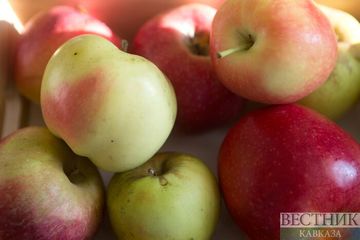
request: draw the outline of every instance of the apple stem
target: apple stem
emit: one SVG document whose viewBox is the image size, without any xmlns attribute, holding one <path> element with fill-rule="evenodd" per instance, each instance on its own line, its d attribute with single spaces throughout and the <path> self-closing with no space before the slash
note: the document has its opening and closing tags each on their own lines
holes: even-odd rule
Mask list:
<svg viewBox="0 0 360 240">
<path fill-rule="evenodd" d="M 153 176 L 157 176 L 156 170 L 153 168 L 149 168 L 148 171 L 149 174 Z"/>
<path fill-rule="evenodd" d="M 129 44 L 127 40 L 122 39 L 121 42 L 121 48 L 124 52 L 128 52 L 128 48 Z"/>
<path fill-rule="evenodd" d="M 217 57 L 219 58 L 223 58 L 236 52 L 243 51 L 249 48 L 247 47 L 249 46 L 239 46 L 239 47 L 227 49 L 228 50 L 221 51 L 217 53 Z"/>
</svg>

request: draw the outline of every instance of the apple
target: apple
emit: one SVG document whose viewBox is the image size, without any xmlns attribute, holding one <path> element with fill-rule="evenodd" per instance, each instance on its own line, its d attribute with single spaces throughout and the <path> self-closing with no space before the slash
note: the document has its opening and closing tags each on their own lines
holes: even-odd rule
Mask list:
<svg viewBox="0 0 360 240">
<path fill-rule="evenodd" d="M 335 35 L 329 22 L 322 12 L 318 9 L 313 1 L 309 0 L 290 1 L 284 0 L 271 1 L 259 0 L 232 0 L 224 3 L 219 9 L 214 19 L 210 44 L 211 50 L 211 55 L 215 70 L 223 84 L 233 92 L 245 98 L 258 102 L 270 104 L 281 104 L 294 102 L 308 95 L 326 81 L 335 65 L 337 56 L 337 43 Z"/>
<path fill-rule="evenodd" d="M 97 18 L 105 22 L 118 34 L 130 41 L 134 35 L 144 22 L 163 11 L 185 4 L 199 2 L 197 3 L 202 3 L 217 7 L 225 1 L 223 0 L 173 0 L 169 1 L 159 0 L 105 0 L 107 1 L 99 0 L 94 0 L 90 1 L 86 0 L 35 0 L 31 1 L 17 0 L 8 0 L 19 17 L 24 23 L 36 13 L 42 10 L 45 10 L 55 5 L 64 4 L 74 6 L 79 6 Z"/>
<path fill-rule="evenodd" d="M 119 239 L 138 239 L 149 240 L 156 239 L 160 240 L 165 239 L 181 240 L 186 239 L 210 239 L 218 222 L 220 205 L 220 198 L 218 186 L 215 177 L 205 164 L 197 158 L 186 154 L 166 152 L 157 154 L 142 166 L 123 173 L 117 173 L 112 177 L 107 190 L 107 205 L 112 227 Z"/>
<path fill-rule="evenodd" d="M 45 127 L 29 127 L 17 131 L 4 139 L 0 143 L 0 239 L 40 239 L 44 240 L 57 239 L 89 239 L 93 237 L 98 228 L 103 216 L 104 194 L 104 188 L 101 176 L 96 168 L 88 159 L 75 155 L 64 142 L 52 135 Z"/>
<path fill-rule="evenodd" d="M 23 95 L 36 103 L 40 103 L 40 92 L 41 80 L 47 63 L 52 55 L 63 43 L 72 38 L 79 35 L 88 33 L 97 34 L 108 39 L 118 46 L 120 46 L 120 40 L 104 23 L 81 11 L 72 7 L 64 6 L 57 6 L 39 14 L 30 20 L 25 27 L 25 30 L 22 34 L 17 49 L 15 64 L 15 74 L 16 86 Z"/>
<path fill-rule="evenodd" d="M 360 43 L 360 24 L 354 17 L 343 11 L 328 7 L 318 5 L 328 18 L 337 36 L 338 42 L 338 55 L 337 64 L 326 82 L 312 93 L 299 101 L 299 103 L 318 111 L 319 112 L 334 120 L 338 119 L 351 109 L 359 99 L 360 93 L 360 59 L 356 59 L 352 52 L 353 46 Z"/>
<path fill-rule="evenodd" d="M 177 99 L 178 105 L 178 116 L 177 121 L 181 128 L 189 132 L 205 130 L 221 125 L 238 116 L 243 104 L 243 100 L 225 88 L 218 80 L 212 66 L 209 54 L 209 39 L 212 21 L 216 12 L 215 8 L 202 4 L 186 4 L 150 19 L 139 31 L 134 38 L 132 52 L 148 59 L 154 63 L 160 68 L 173 84 Z"/>
<path fill-rule="evenodd" d="M 358 212 L 360 208 L 360 191 L 358 187 L 360 183 L 360 148 L 357 142 L 334 123 L 316 112 L 304 107 L 292 104 L 274 106 L 255 111 L 246 115 L 232 128 L 228 132 L 222 144 L 219 154 L 218 170 L 220 184 L 228 210 L 241 229 L 253 240 L 269 240 L 280 239 L 280 212 Z"/>
<path fill-rule="evenodd" d="M 65 140 L 75 153 L 89 158 L 100 168 L 107 171 L 118 172 L 129 170 L 142 164 L 158 151 L 170 134 L 176 118 L 176 98 L 171 84 L 163 74 L 154 64 L 142 57 L 121 51 L 114 44 L 102 37 L 88 34 L 76 37 L 63 44 L 51 58 L 46 68 L 41 88 L 41 107 L 44 120 L 51 132 Z"/>
</svg>

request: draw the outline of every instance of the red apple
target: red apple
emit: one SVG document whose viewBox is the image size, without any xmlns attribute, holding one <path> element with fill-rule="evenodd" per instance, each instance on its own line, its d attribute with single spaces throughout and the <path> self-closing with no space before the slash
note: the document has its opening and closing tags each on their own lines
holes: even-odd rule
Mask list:
<svg viewBox="0 0 360 240">
<path fill-rule="evenodd" d="M 150 20 L 140 29 L 135 38 L 133 44 L 133 52 L 150 60 L 158 66 L 165 74 L 173 84 L 178 103 L 178 122 L 181 127 L 186 130 L 203 130 L 220 125 L 232 119 L 238 115 L 243 104 L 243 100 L 239 97 L 227 90 L 219 81 L 216 76 L 212 66 L 209 54 L 209 39 L 212 21 L 217 9 L 203 4 L 188 4 L 173 9 Z"/>
<path fill-rule="evenodd" d="M 270 240 L 279 239 L 280 219 L 280 212 L 358 212 L 360 208 L 360 149 L 358 144 L 346 133 L 334 123 L 309 109 L 295 105 L 281 105 L 267 108 L 250 113 L 241 119 L 236 126 L 229 131 L 221 147 L 219 155 L 219 179 L 227 207 L 234 219 L 243 231 L 253 240 Z"/>
<path fill-rule="evenodd" d="M 25 32 L 21 35 L 16 55 L 15 78 L 17 87 L 22 94 L 33 101 L 39 103 L 40 99 L 40 89 L 42 77 L 47 63 L 52 55 L 63 43 L 72 38 L 79 35 L 89 33 L 96 34 L 105 38 L 111 41 L 118 46 L 120 45 L 120 39 L 102 22 L 83 12 L 71 7 L 65 6 L 58 6 L 49 10 L 34 17 L 25 27 Z"/>
<path fill-rule="evenodd" d="M 195 2 L 208 4 L 217 8 L 225 0 L 173 0 L 169 1 L 159 0 L 98 0 L 94 0 L 90 1 L 86 0 L 35 0 L 31 1 L 17 0 L 8 0 L 22 21 L 25 22 L 36 13 L 42 10 L 45 10 L 55 5 L 64 4 L 75 6 L 80 6 L 88 11 L 89 13 L 105 22 L 117 33 L 130 41 L 136 32 L 145 21 L 161 12 L 180 5 Z"/>
<path fill-rule="evenodd" d="M 272 104 L 289 103 L 299 100 L 313 91 L 326 81 L 335 65 L 337 57 L 337 43 L 335 35 L 329 22 L 322 12 L 318 9 L 313 1 L 309 0 L 290 1 L 286 0 L 267 1 L 263 0 L 234 0 L 225 2 L 221 7 L 214 18 L 211 42 L 211 55 L 217 74 L 224 85 L 237 94 L 253 101 Z"/>
</svg>

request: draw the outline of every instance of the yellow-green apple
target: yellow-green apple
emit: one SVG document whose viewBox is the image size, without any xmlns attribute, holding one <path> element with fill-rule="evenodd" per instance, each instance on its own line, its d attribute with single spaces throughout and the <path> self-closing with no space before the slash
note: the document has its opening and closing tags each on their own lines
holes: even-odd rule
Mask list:
<svg viewBox="0 0 360 240">
<path fill-rule="evenodd" d="M 242 230 L 253 240 L 269 240 L 280 239 L 280 222 L 279 217 L 281 212 L 358 212 L 360 208 L 360 153 L 360 148 L 358 143 L 337 125 L 316 112 L 304 107 L 295 105 L 278 105 L 252 112 L 243 117 L 227 134 L 220 149 L 218 170 L 220 183 L 228 210 Z"/>
<path fill-rule="evenodd" d="M 68 41 L 60 47 L 50 60 L 46 68 L 41 88 L 41 106 L 44 119 L 46 124 L 53 133 L 65 140 L 75 153 L 89 158 L 99 167 L 107 171 L 118 172 L 134 168 L 145 162 L 158 151 L 167 138 L 174 124 L 176 116 L 176 98 L 171 84 L 164 75 L 154 64 L 142 57 L 121 51 L 116 46 L 106 39 L 96 35 L 82 35 Z"/>
<path fill-rule="evenodd" d="M 328 20 L 312 0 L 300 0 L 296 1 L 280 0 L 271 1 L 261 0 L 227 0 L 219 9 L 213 21 L 212 35 L 210 40 L 212 60 L 217 74 L 222 83 L 232 91 L 250 100 L 264 103 L 275 104 L 290 103 L 298 100 L 309 94 L 326 81 L 335 65 L 337 56 L 337 44 L 335 35 Z"/>
<path fill-rule="evenodd" d="M 32 18 L 25 27 L 25 31 L 21 35 L 17 50 L 15 62 L 15 78 L 17 87 L 24 96 L 37 103 L 40 101 L 40 92 L 41 80 L 47 63 L 52 55 L 63 43 L 72 38 L 79 35 L 88 33 L 97 34 L 108 39 L 118 46 L 120 46 L 120 39 L 114 35 L 110 28 L 102 22 L 91 16 L 72 7 L 64 6 L 57 6 L 39 14 Z"/>
<path fill-rule="evenodd" d="M 165 74 L 173 84 L 177 99 L 178 105 L 178 113 L 177 122 L 181 128 L 187 131 L 197 131 L 204 130 L 221 125 L 238 116 L 243 104 L 243 99 L 232 93 L 223 86 L 217 78 L 212 66 L 209 54 L 209 39 L 212 21 L 216 12 L 215 8 L 202 4 L 187 4 L 173 9 L 151 19 L 139 30 L 134 39 L 132 52 L 140 55 L 150 60 L 158 66 Z"/>
<path fill-rule="evenodd" d="M 119 35 L 130 41 L 134 35 L 144 22 L 163 11 L 185 4 L 197 2 L 212 5 L 210 6 L 218 7 L 225 0 L 173 0 L 169 1 L 159 0 L 105 0 L 94 0 L 90 1 L 86 0 L 35 0 L 31 1 L 17 0 L 8 0 L 22 21 L 25 22 L 36 13 L 42 10 L 45 10 L 55 5 L 64 4 L 75 6 L 79 6 L 90 13 L 90 14 L 106 23 Z"/>
<path fill-rule="evenodd" d="M 29 127 L 17 131 L 4 139 L 0 143 L 0 239 L 26 239 L 30 240 L 41 239 L 45 240 L 62 239 L 91 239 L 97 231 L 103 215 L 105 193 L 101 177 L 96 167 L 89 159 L 75 155 L 64 142 L 53 135 L 45 128 L 39 127 Z"/>
<path fill-rule="evenodd" d="M 360 59 L 358 59 L 353 54 L 353 46 L 360 43 L 360 24 L 354 17 L 343 11 L 328 7 L 323 6 L 319 6 L 328 18 L 337 36 L 338 42 L 338 56 L 336 65 L 330 76 L 324 84 L 309 95 L 298 102 L 319 112 L 334 120 L 339 118 L 351 108 L 356 103 L 359 98 L 360 92 Z"/>
<path fill-rule="evenodd" d="M 205 164 L 196 157 L 185 154 L 167 152 L 157 154 L 143 165 L 130 171 L 122 173 L 116 173 L 110 181 L 107 191 L 107 205 L 112 227 L 119 239 L 165 240 L 166 239 L 180 240 L 187 239 L 210 239 L 213 233 L 219 217 L 220 201 L 218 186 L 215 177 Z"/>
</svg>

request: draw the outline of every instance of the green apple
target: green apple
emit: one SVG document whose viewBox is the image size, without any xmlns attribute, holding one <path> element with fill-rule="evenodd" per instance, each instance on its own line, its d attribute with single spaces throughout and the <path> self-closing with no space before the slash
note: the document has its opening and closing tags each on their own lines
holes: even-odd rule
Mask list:
<svg viewBox="0 0 360 240">
<path fill-rule="evenodd" d="M 107 192 L 107 204 L 111 223 L 114 230 L 119 239 L 166 240 L 164 239 L 181 240 L 201 240 L 210 239 L 213 233 L 219 217 L 220 201 L 218 186 L 215 177 L 205 164 L 195 157 L 183 154 L 175 153 L 159 153 L 143 165 L 130 171 L 115 174 L 109 184 Z"/>
<path fill-rule="evenodd" d="M 352 50 L 354 46 L 360 43 L 360 24 L 356 19 L 346 12 L 328 7 L 320 6 L 320 8 L 328 18 L 338 37 L 338 56 L 336 66 L 325 83 L 312 93 L 300 101 L 301 104 L 311 108 L 325 115 L 330 118 L 335 120 L 339 118 L 350 109 L 359 98 L 360 92 L 360 60 L 356 58 Z"/>
<path fill-rule="evenodd" d="M 175 94 L 171 84 L 164 75 L 154 64 L 142 57 L 121 51 L 109 41 L 96 35 L 82 35 L 69 40 L 58 49 L 51 58 L 46 68 L 41 88 L 41 107 L 45 123 L 52 132 L 63 139 L 75 153 L 89 158 L 101 169 L 114 172 L 120 172 L 134 168 L 142 164 L 155 154 L 165 141 L 173 128 L 177 110 Z"/>
<path fill-rule="evenodd" d="M 0 142 L 0 239 L 41 239 L 45 240 L 56 239 L 92 239 L 102 221 L 105 192 L 101 176 L 96 167 L 89 159 L 75 155 L 65 143 L 50 133 L 46 128 L 38 127 L 29 127 L 17 131 Z"/>
</svg>

